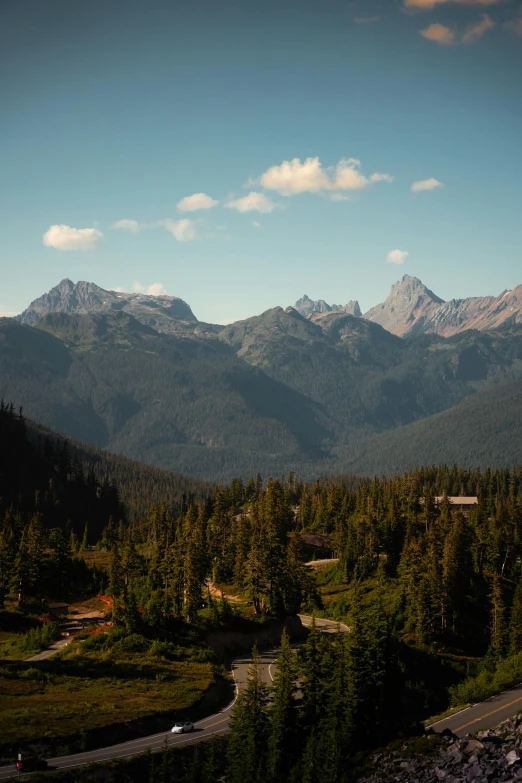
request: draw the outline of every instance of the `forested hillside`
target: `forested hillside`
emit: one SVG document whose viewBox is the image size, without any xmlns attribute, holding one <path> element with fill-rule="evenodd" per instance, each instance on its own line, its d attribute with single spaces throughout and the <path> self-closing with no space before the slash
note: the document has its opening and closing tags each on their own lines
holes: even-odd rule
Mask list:
<svg viewBox="0 0 522 783">
<path fill-rule="evenodd" d="M 429 466 L 392 479 L 328 479 L 307 483 L 291 472 L 284 480 L 237 479 L 212 491 L 206 499 L 188 498 L 183 503 L 154 505 L 129 525 L 115 485 L 104 485 L 52 441 L 28 439 L 24 420 L 12 409 L 0 409 L 2 452 L 1 474 L 0 577 L 2 597 L 34 603 L 89 579 L 112 598 L 111 629 L 68 653 L 90 663 L 125 650 L 167 662 L 198 654 L 197 661 L 209 660 L 200 639 L 205 629 L 240 629 L 243 624 L 323 609 L 324 585 L 335 586 L 337 598 L 327 608 L 350 626 L 351 632 L 333 644 L 312 631 L 301 654 L 295 657 L 284 636 L 272 704 L 254 665 L 250 683 L 237 702 L 227 754 L 220 768 L 234 782 L 256 780 L 252 769 L 264 771 L 261 780 L 273 783 L 288 779 L 317 781 L 311 771 L 328 764 L 332 781 L 347 781 L 354 754 L 401 732 L 410 732 L 412 724 L 480 687 L 489 695 L 484 682 L 508 684 L 522 671 L 522 467 L 485 471 Z M 319 581 L 305 562 L 302 533 L 329 535 L 340 559 Z M 90 544 L 106 552 L 108 570 L 94 573 L 78 565 L 77 552 Z M 446 495 L 478 495 L 478 504 L 466 515 L 454 510 Z M 224 586 L 239 598 L 240 609 L 211 595 L 210 586 Z M 300 680 L 304 709 L 296 710 L 293 696 Z"/>
<path fill-rule="evenodd" d="M 522 460 L 522 382 L 518 381 L 480 392 L 466 399 L 456 407 L 393 431 L 385 433 L 364 442 L 361 447 L 346 451 L 346 469 L 365 475 L 393 474 L 408 471 L 421 464 L 456 463 L 484 468 L 490 465 L 513 465 Z"/>
<path fill-rule="evenodd" d="M 522 378 L 522 327 L 518 325 L 490 332 L 466 332 L 447 339 L 429 335 L 401 340 L 377 325 L 345 313 L 333 312 L 306 319 L 293 309 L 274 308 L 261 316 L 228 326 L 218 334 L 163 335 L 124 312 L 113 315 L 47 314 L 34 328 L 8 319 L 0 320 L 0 396 L 19 401 L 30 416 L 67 435 L 140 461 L 207 480 L 228 480 L 238 475 L 279 475 L 293 469 L 307 477 L 359 469 L 359 458 L 366 472 L 392 471 L 416 464 L 417 454 L 405 436 L 400 451 L 381 461 L 364 458 L 367 441 L 382 433 L 394 431 L 457 406 L 466 398 Z M 518 459 L 510 439 L 487 441 L 498 466 Z M 452 442 L 451 458 L 463 464 L 477 464 L 477 452 L 459 439 Z M 444 438 L 436 441 L 438 458 L 445 461 Z M 433 460 L 425 451 L 422 459 Z"/>
</svg>

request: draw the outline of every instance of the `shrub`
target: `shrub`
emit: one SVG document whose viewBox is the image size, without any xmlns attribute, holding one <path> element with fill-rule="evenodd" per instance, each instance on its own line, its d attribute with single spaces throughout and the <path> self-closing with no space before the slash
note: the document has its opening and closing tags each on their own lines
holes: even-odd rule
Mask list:
<svg viewBox="0 0 522 783">
<path fill-rule="evenodd" d="M 150 641 L 140 634 L 134 633 L 124 638 L 117 643 L 123 651 L 132 653 L 147 652 L 150 646 Z"/>
<path fill-rule="evenodd" d="M 522 682 L 522 652 L 497 661 L 494 671 L 490 671 L 485 664 L 476 676 L 468 678 L 461 683 L 450 688 L 450 697 L 452 706 L 459 706 L 463 704 L 475 703 L 486 699 L 493 695 L 509 688 Z"/>
<path fill-rule="evenodd" d="M 106 634 L 98 634 L 87 636 L 82 642 L 82 650 L 91 650 L 102 649 L 107 645 L 108 641 Z"/>
</svg>

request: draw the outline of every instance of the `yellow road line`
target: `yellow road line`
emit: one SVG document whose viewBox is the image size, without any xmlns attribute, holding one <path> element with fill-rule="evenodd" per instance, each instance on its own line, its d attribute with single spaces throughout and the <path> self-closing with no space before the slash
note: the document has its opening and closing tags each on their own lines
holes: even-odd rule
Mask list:
<svg viewBox="0 0 522 783">
<path fill-rule="evenodd" d="M 459 731 L 492 715 L 503 710 L 512 705 L 522 700 L 522 695 L 516 699 L 493 710 L 486 714 L 455 729 L 455 731 Z"/>
</svg>

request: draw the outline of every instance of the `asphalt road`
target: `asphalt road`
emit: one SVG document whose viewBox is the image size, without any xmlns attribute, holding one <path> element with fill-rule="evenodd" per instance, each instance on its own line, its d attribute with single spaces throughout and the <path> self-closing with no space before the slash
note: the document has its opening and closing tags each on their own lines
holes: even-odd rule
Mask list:
<svg viewBox="0 0 522 783">
<path fill-rule="evenodd" d="M 88 752 L 48 759 L 49 769 L 61 770 L 114 759 L 133 756 L 144 752 L 148 749 L 157 750 L 165 746 L 165 739 L 170 747 L 177 745 L 195 743 L 208 739 L 212 736 L 227 732 L 238 690 L 246 685 L 251 657 L 248 653 L 236 658 L 231 666 L 235 684 L 235 696 L 229 705 L 220 712 L 197 722 L 193 733 L 182 735 L 176 735 L 161 733 Z M 276 659 L 276 650 L 260 652 L 261 675 L 265 683 L 271 684 L 273 677 L 273 665 Z M 324 633 L 336 633 L 337 623 L 326 620 L 316 620 L 318 627 Z M 0 781 L 17 776 L 16 767 L 12 766 L 0 767 Z M 305 616 L 300 616 L 304 625 L 310 625 L 312 618 Z"/>
<path fill-rule="evenodd" d="M 472 706 L 438 722 L 430 726 L 438 733 L 447 728 L 460 737 L 470 733 L 475 733 L 480 730 L 491 728 L 512 717 L 522 708 L 522 684 L 514 688 L 492 697 L 485 701 Z"/>
</svg>

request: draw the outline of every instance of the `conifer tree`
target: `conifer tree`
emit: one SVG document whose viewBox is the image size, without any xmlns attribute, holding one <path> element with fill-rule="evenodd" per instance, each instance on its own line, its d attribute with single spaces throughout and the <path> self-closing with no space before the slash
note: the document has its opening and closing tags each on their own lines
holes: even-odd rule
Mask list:
<svg viewBox="0 0 522 783">
<path fill-rule="evenodd" d="M 509 652 L 513 655 L 522 651 L 522 576 L 517 583 L 514 595 L 512 609 L 511 608 L 509 627 Z"/>
<path fill-rule="evenodd" d="M 292 649 L 286 629 L 284 628 L 277 660 L 277 667 L 274 679 L 273 694 L 270 712 L 270 726 L 267 751 L 268 765 L 268 778 L 275 783 L 286 783 L 292 763 L 295 746 L 297 726 L 296 685 L 296 657 Z"/>
<path fill-rule="evenodd" d="M 230 726 L 230 734 L 227 752 L 227 783 L 266 783 L 266 750 L 269 731 L 268 704 L 269 695 L 267 687 L 263 682 L 261 678 L 257 648 L 253 648 L 252 655 L 252 663 L 249 669 L 248 679 L 246 687 L 239 692 Z"/>
<path fill-rule="evenodd" d="M 501 657 L 505 654 L 507 629 L 506 626 L 506 611 L 501 580 L 498 574 L 495 572 L 492 579 L 490 596 L 491 608 L 491 623 L 490 648 L 491 654 L 495 657 Z"/>
</svg>

